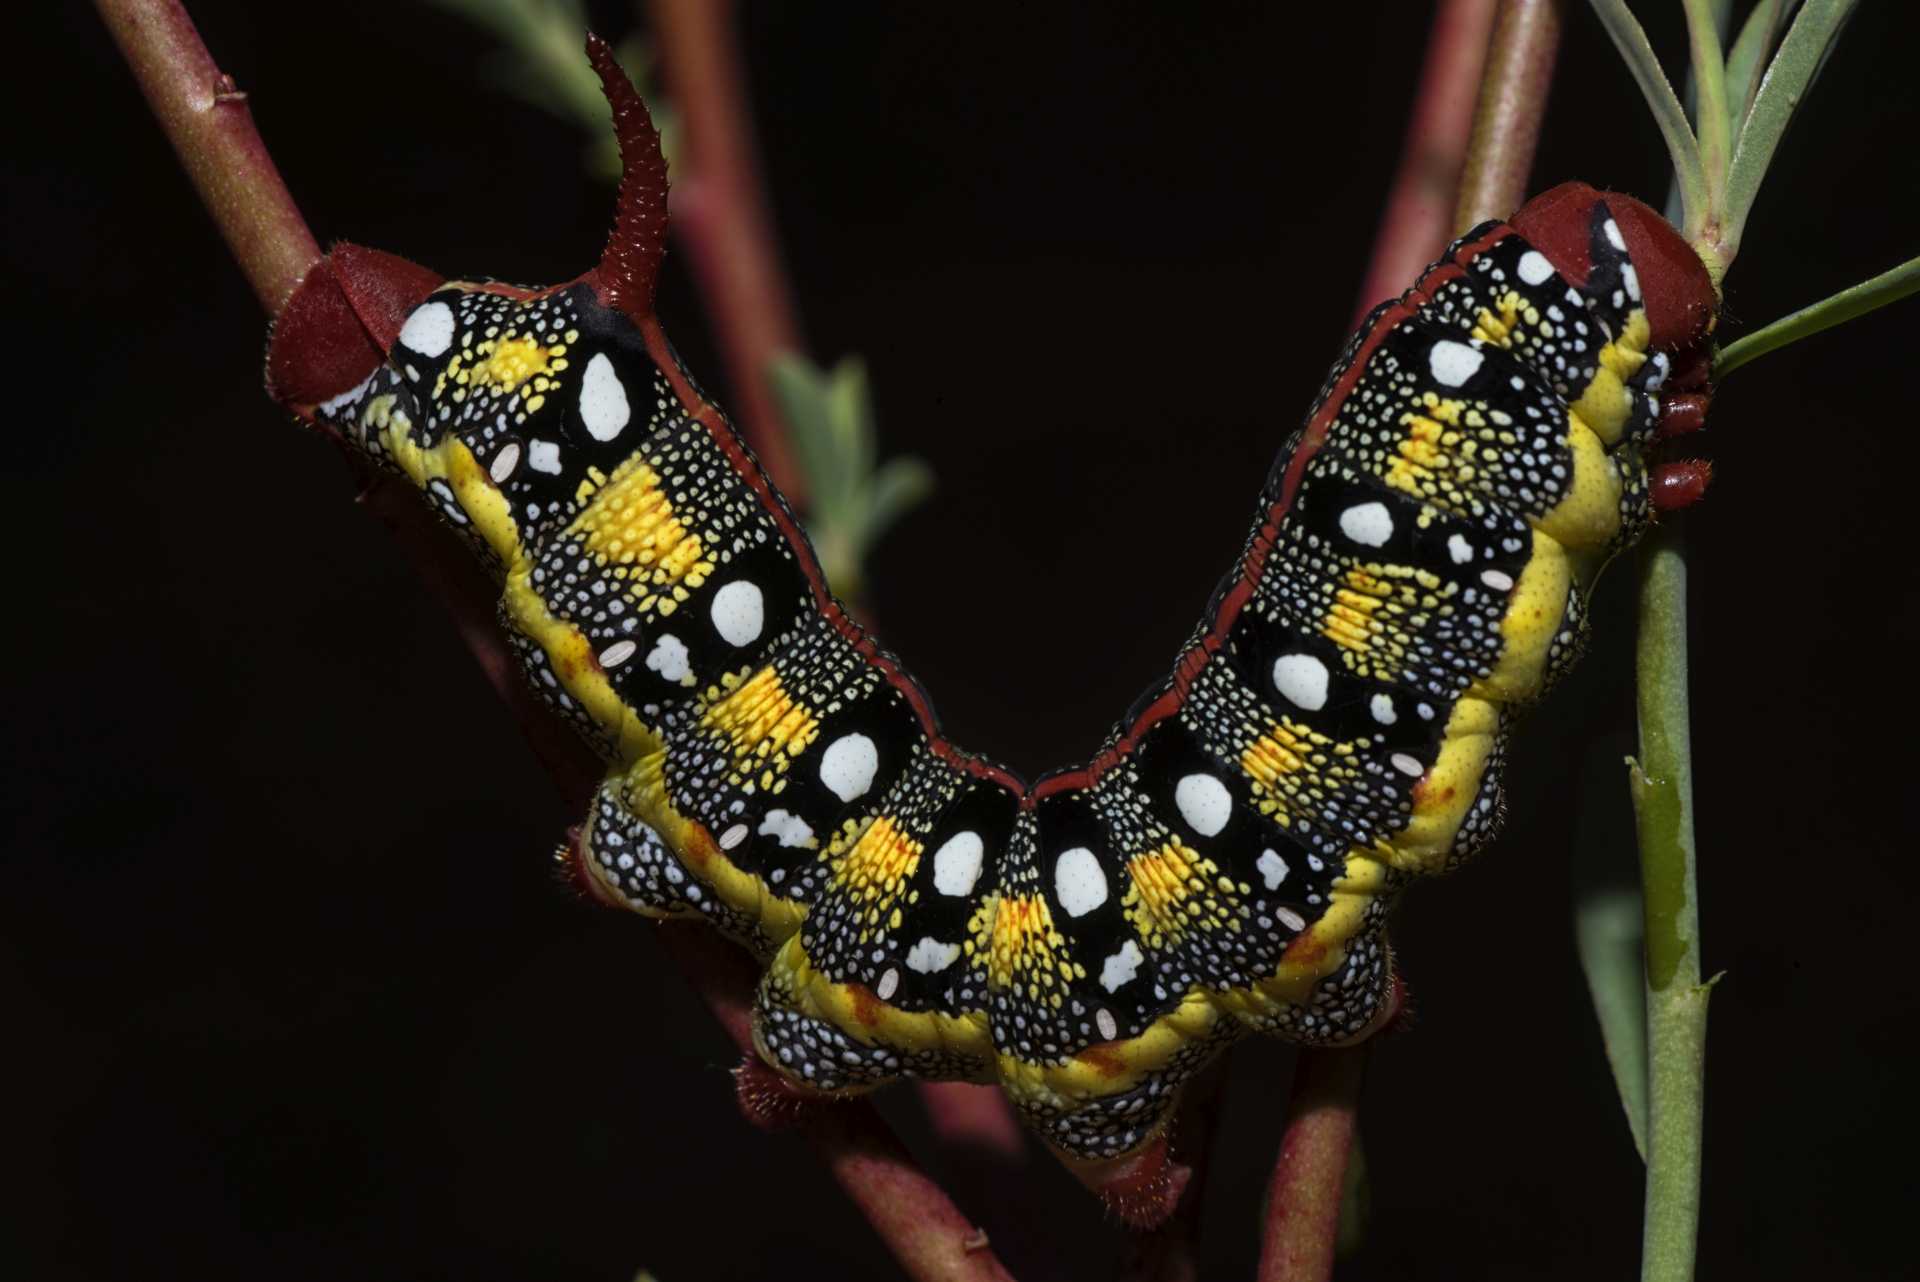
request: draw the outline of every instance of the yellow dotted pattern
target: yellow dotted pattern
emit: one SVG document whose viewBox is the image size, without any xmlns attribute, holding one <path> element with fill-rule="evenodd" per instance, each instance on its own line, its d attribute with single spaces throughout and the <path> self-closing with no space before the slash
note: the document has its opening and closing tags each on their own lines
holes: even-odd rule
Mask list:
<svg viewBox="0 0 1920 1282">
<path fill-rule="evenodd" d="M 1333 738 L 1289 719 L 1272 725 L 1244 749 L 1240 766 L 1256 788 L 1256 807 L 1284 827 L 1292 827 L 1296 816 L 1309 817 L 1319 814 L 1328 800 L 1337 793 L 1360 786 L 1362 777 L 1356 762 L 1357 750 L 1366 745 L 1336 742 Z"/>
<path fill-rule="evenodd" d="M 877 817 L 833 869 L 833 881 L 856 907 L 860 943 L 868 943 L 877 937 L 898 931 L 902 927 L 904 907 L 919 898 L 917 892 L 908 892 L 907 884 L 920 863 L 922 844 L 901 830 L 890 816 Z"/>
<path fill-rule="evenodd" d="M 638 453 L 621 463 L 609 479 L 593 474 L 582 486 L 598 488 L 590 504 L 575 518 L 567 533 L 581 538 L 586 552 L 600 560 L 642 610 L 669 616 L 715 569 L 698 535 L 689 531 L 676 515 L 661 487 L 659 475 Z"/>
<path fill-rule="evenodd" d="M 1236 884 L 1219 874 L 1218 865 L 1176 840 L 1171 840 L 1153 852 L 1133 857 L 1127 865 L 1131 883 L 1123 899 L 1123 912 L 1144 945 L 1150 950 L 1159 950 L 1184 938 L 1190 930 L 1210 931 L 1238 927 L 1238 923 L 1219 896 L 1236 894 Z M 1251 888 L 1238 887 L 1240 894 Z"/>
<path fill-rule="evenodd" d="M 732 689 L 709 704 L 700 718 L 702 727 L 726 737 L 734 760 L 734 783 L 753 781 L 761 790 L 776 794 L 784 790 L 784 776 L 792 761 L 804 752 L 819 735 L 819 721 L 812 711 L 789 694 L 774 667 L 768 664 L 744 681 L 730 675 L 725 681 Z"/>
<path fill-rule="evenodd" d="M 544 406 L 546 396 L 557 384 L 557 376 L 570 366 L 566 357 L 570 344 L 578 339 L 577 331 L 568 331 L 563 341 L 546 341 L 510 332 L 505 335 L 484 338 L 474 343 L 469 333 L 467 345 L 453 355 L 435 383 L 434 398 L 449 395 L 454 402 L 464 402 L 470 394 L 485 392 L 497 396 L 520 395 L 525 413 L 535 413 Z"/>
<path fill-rule="evenodd" d="M 1049 908 L 1043 896 L 1033 894 L 1002 896 L 993 915 L 988 963 L 989 982 L 994 988 L 1017 991 L 1023 987 L 1029 1000 L 1045 999 L 1056 1010 L 1063 1004 L 1062 984 L 1084 976 L 1084 970 L 1064 954 L 1064 937 L 1055 929 Z"/>
</svg>

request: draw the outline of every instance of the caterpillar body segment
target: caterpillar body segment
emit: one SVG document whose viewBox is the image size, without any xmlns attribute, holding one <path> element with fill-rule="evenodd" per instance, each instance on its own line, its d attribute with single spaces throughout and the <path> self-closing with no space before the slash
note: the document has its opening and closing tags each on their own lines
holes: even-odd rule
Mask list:
<svg viewBox="0 0 1920 1282">
<path fill-rule="evenodd" d="M 1265 481 L 1250 534 L 1189 645 L 1087 764 L 1027 783 L 944 740 L 923 691 L 834 602 L 800 526 L 719 410 L 698 394 L 650 311 L 664 239 L 665 177 L 646 112 L 598 43 L 589 44 L 614 104 L 627 169 L 614 236 L 595 270 L 551 290 L 443 280 L 400 260 L 344 248 L 317 269 L 281 316 L 269 362 L 275 394 L 414 484 L 499 573 L 502 619 L 535 687 L 609 762 L 575 846 L 601 897 L 656 917 L 704 917 L 764 959 L 754 1035 L 764 1061 L 796 1086 L 828 1095 L 868 1090 L 902 1076 L 998 1081 L 1052 1147 L 1083 1162 L 1133 1154 L 1162 1131 L 1183 1082 L 1221 1046 L 1250 1031 L 1321 1045 L 1363 1038 L 1387 1013 L 1394 974 L 1382 926 L 1395 892 L 1413 876 L 1445 870 L 1485 845 L 1500 824 L 1500 766 L 1514 717 L 1578 657 L 1591 579 L 1650 519 L 1653 503 L 1642 451 L 1655 433 L 1670 356 L 1712 322 L 1712 286 L 1671 229 L 1635 201 L 1571 184 L 1463 237 L 1401 298 L 1376 309 L 1355 335 Z"/>
</svg>

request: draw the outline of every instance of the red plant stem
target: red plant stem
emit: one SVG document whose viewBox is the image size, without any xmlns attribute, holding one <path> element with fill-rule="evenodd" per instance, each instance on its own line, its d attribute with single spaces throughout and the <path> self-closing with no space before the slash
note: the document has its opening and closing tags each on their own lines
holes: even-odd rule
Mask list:
<svg viewBox="0 0 1920 1282">
<path fill-rule="evenodd" d="M 1460 232 L 1486 219 L 1506 217 L 1524 201 L 1552 79 L 1562 26 L 1559 0 L 1501 0 L 1487 57 L 1465 168 L 1462 173 L 1453 229 Z"/>
<path fill-rule="evenodd" d="M 320 254 L 230 78 L 220 72 L 178 0 L 95 0 L 150 104 L 246 276 L 271 315 Z M 978 1231 L 919 1168 L 869 1105 L 824 1109 L 800 1127 L 805 1136 L 902 1265 L 916 1282 L 999 1282 L 1009 1277 Z M 395 533 L 428 586 L 450 611 L 463 638 L 530 738 L 564 794 L 582 801 L 600 772 L 586 749 L 520 682 L 492 615 L 496 589 L 451 538 L 437 528 L 426 506 L 394 485 L 376 481 L 361 496 Z M 707 931 L 663 930 L 666 943 L 731 1037 L 749 1051 L 753 966 L 744 953 Z"/>
<path fill-rule="evenodd" d="M 255 130 L 245 96 L 215 64 L 183 6 L 175 0 L 96 0 L 97 8 L 193 184 L 265 308 L 273 315 L 321 253 Z"/>
<path fill-rule="evenodd" d="M 768 374 L 774 356 L 802 350 L 796 314 L 777 250 L 756 160 L 739 61 L 733 37 L 734 16 L 732 0 L 652 0 L 651 13 L 668 85 L 682 122 L 671 195 L 672 230 L 685 247 L 723 357 L 742 430 L 777 487 L 796 505 L 805 506 L 806 484 L 793 455 Z"/>
<path fill-rule="evenodd" d="M 1398 168 L 1376 235 L 1372 260 L 1360 292 L 1359 315 L 1401 291 L 1438 252 L 1454 229 L 1454 210 L 1498 0 L 1445 0 L 1436 15 Z"/>
<path fill-rule="evenodd" d="M 1343 1186 L 1356 1130 L 1358 1101 L 1369 1047 L 1365 1046 L 1305 1053 L 1299 1057 L 1289 1107 L 1289 1122 L 1268 1190 L 1266 1221 L 1258 1273 L 1259 1282 L 1318 1282 L 1332 1276 Z"/>
<path fill-rule="evenodd" d="M 775 356 L 801 351 L 796 310 L 778 251 L 758 169 L 736 41 L 732 0 L 652 0 L 650 11 L 667 81 L 681 120 L 681 139 L 674 158 L 671 227 L 686 249 L 725 362 L 743 430 L 777 487 L 799 506 L 806 501 L 805 479 L 795 464 L 783 415 L 774 399 L 767 373 Z M 1023 1151 L 1020 1129 L 1000 1091 L 961 1083 L 928 1083 L 919 1087 L 924 1107 L 939 1141 L 1011 1164 Z"/>
<path fill-rule="evenodd" d="M 1449 235 L 1518 207 L 1524 199 L 1558 46 L 1560 20 L 1556 0 L 1447 0 L 1436 17 L 1408 136 L 1359 300 L 1360 313 L 1398 290 L 1441 250 Z M 1354 1134 L 1366 1049 L 1302 1050 L 1286 1131 L 1270 1185 L 1259 1278 L 1264 1282 L 1322 1282 L 1333 1268 L 1344 1179 Z M 1477 95 L 1469 87 L 1476 75 L 1480 81 Z"/>
</svg>

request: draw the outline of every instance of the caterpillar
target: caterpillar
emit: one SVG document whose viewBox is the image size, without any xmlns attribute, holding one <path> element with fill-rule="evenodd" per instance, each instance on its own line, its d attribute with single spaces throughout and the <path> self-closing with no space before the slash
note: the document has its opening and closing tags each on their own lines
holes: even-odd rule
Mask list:
<svg viewBox="0 0 1920 1282">
<path fill-rule="evenodd" d="M 903 1077 L 996 1081 L 1051 1148 L 1081 1166 L 1129 1158 L 1161 1137 L 1183 1084 L 1224 1045 L 1249 1032 L 1320 1046 L 1363 1040 L 1391 1015 L 1397 977 L 1383 926 L 1398 889 L 1481 851 L 1501 825 L 1501 768 L 1512 723 L 1578 659 L 1592 580 L 1663 509 L 1700 497 L 1702 466 L 1648 467 L 1655 439 L 1699 425 L 1688 354 L 1713 325 L 1717 303 L 1707 272 L 1679 235 L 1643 203 L 1570 182 L 1463 236 L 1399 298 L 1375 308 L 1352 337 L 1260 488 L 1253 527 L 1169 673 L 1141 696 L 1090 761 L 1029 782 L 945 739 L 926 693 L 832 596 L 801 526 L 742 440 L 681 364 L 652 307 L 667 231 L 667 170 L 647 110 L 603 43 L 589 36 L 588 54 L 612 106 L 623 166 L 614 227 L 598 265 L 575 280 L 543 290 L 442 276 L 383 252 L 340 244 L 314 268 L 277 317 L 268 354 L 269 391 L 300 418 L 410 481 L 497 575 L 504 628 L 534 688 L 604 756 L 609 768 L 567 850 L 596 897 L 647 916 L 704 918 L 763 960 L 753 1032 L 759 1058 L 801 1092 L 862 1093 Z"/>
</svg>

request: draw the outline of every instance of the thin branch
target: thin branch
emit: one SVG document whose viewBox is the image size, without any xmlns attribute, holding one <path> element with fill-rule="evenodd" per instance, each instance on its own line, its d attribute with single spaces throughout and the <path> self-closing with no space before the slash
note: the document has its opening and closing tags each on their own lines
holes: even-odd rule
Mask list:
<svg viewBox="0 0 1920 1282">
<path fill-rule="evenodd" d="M 317 247 L 228 78 L 221 75 L 182 7 L 174 0 L 97 0 L 97 5 L 241 267 L 271 314 L 319 256 Z M 920 1282 L 1002 1282 L 1009 1277 L 979 1232 L 916 1165 L 868 1104 L 821 1109 L 801 1125 L 802 1132 L 907 1272 Z M 497 589 L 437 526 L 423 502 L 398 502 L 400 486 L 380 485 L 364 495 L 397 534 L 427 583 L 449 607 L 466 642 L 536 744 L 554 743 L 559 721 L 524 690 L 492 618 Z M 751 1051 L 749 1019 L 752 967 L 745 955 L 707 931 L 697 940 L 684 931 L 662 930 L 663 938 L 735 1042 Z M 582 800 L 596 774 L 585 748 L 569 733 L 571 747 L 545 759 L 563 793 Z"/>
<path fill-rule="evenodd" d="M 1706 1023 L 1709 985 L 1701 985 L 1689 719 L 1687 695 L 1686 578 L 1683 520 L 1670 516 L 1646 536 L 1641 553 L 1637 692 L 1641 759 L 1629 769 L 1637 822 L 1645 903 L 1645 948 L 1649 1061 L 1647 1155 L 1642 1272 L 1643 1282 L 1686 1282 L 1693 1273 L 1699 1207 Z"/>
<path fill-rule="evenodd" d="M 245 94 L 214 63 L 184 7 L 175 0 L 96 0 L 97 8 L 190 179 L 264 307 L 275 314 L 321 253 L 254 127 Z"/>
<path fill-rule="evenodd" d="M 727 368 L 738 418 L 747 437 L 777 487 L 798 506 L 809 497 L 768 378 L 776 356 L 801 352 L 798 322 L 778 253 L 755 158 L 742 75 L 733 36 L 734 6 L 730 0 L 651 0 L 650 9 L 666 81 L 683 127 L 671 199 L 673 230 L 686 249 Z"/>
<path fill-rule="evenodd" d="M 1436 14 L 1395 178 L 1375 237 L 1373 257 L 1360 292 L 1360 316 L 1377 303 L 1398 294 L 1437 253 L 1454 230 L 1454 214 L 1498 0 L 1445 0 Z"/>
<path fill-rule="evenodd" d="M 1514 211 L 1526 197 L 1561 34 L 1562 17 L 1558 0 L 1502 0 L 1485 61 L 1485 70 L 1455 210 L 1454 230 L 1462 231 L 1486 219 L 1504 217 Z"/>
<path fill-rule="evenodd" d="M 1289 1120 L 1279 1158 L 1268 1186 L 1266 1218 L 1258 1274 L 1259 1282 L 1322 1282 L 1331 1276 L 1338 1240 L 1346 1173 L 1356 1131 L 1358 1102 L 1369 1050 L 1365 1046 L 1305 1053 L 1299 1057 L 1289 1108 Z"/>
</svg>

